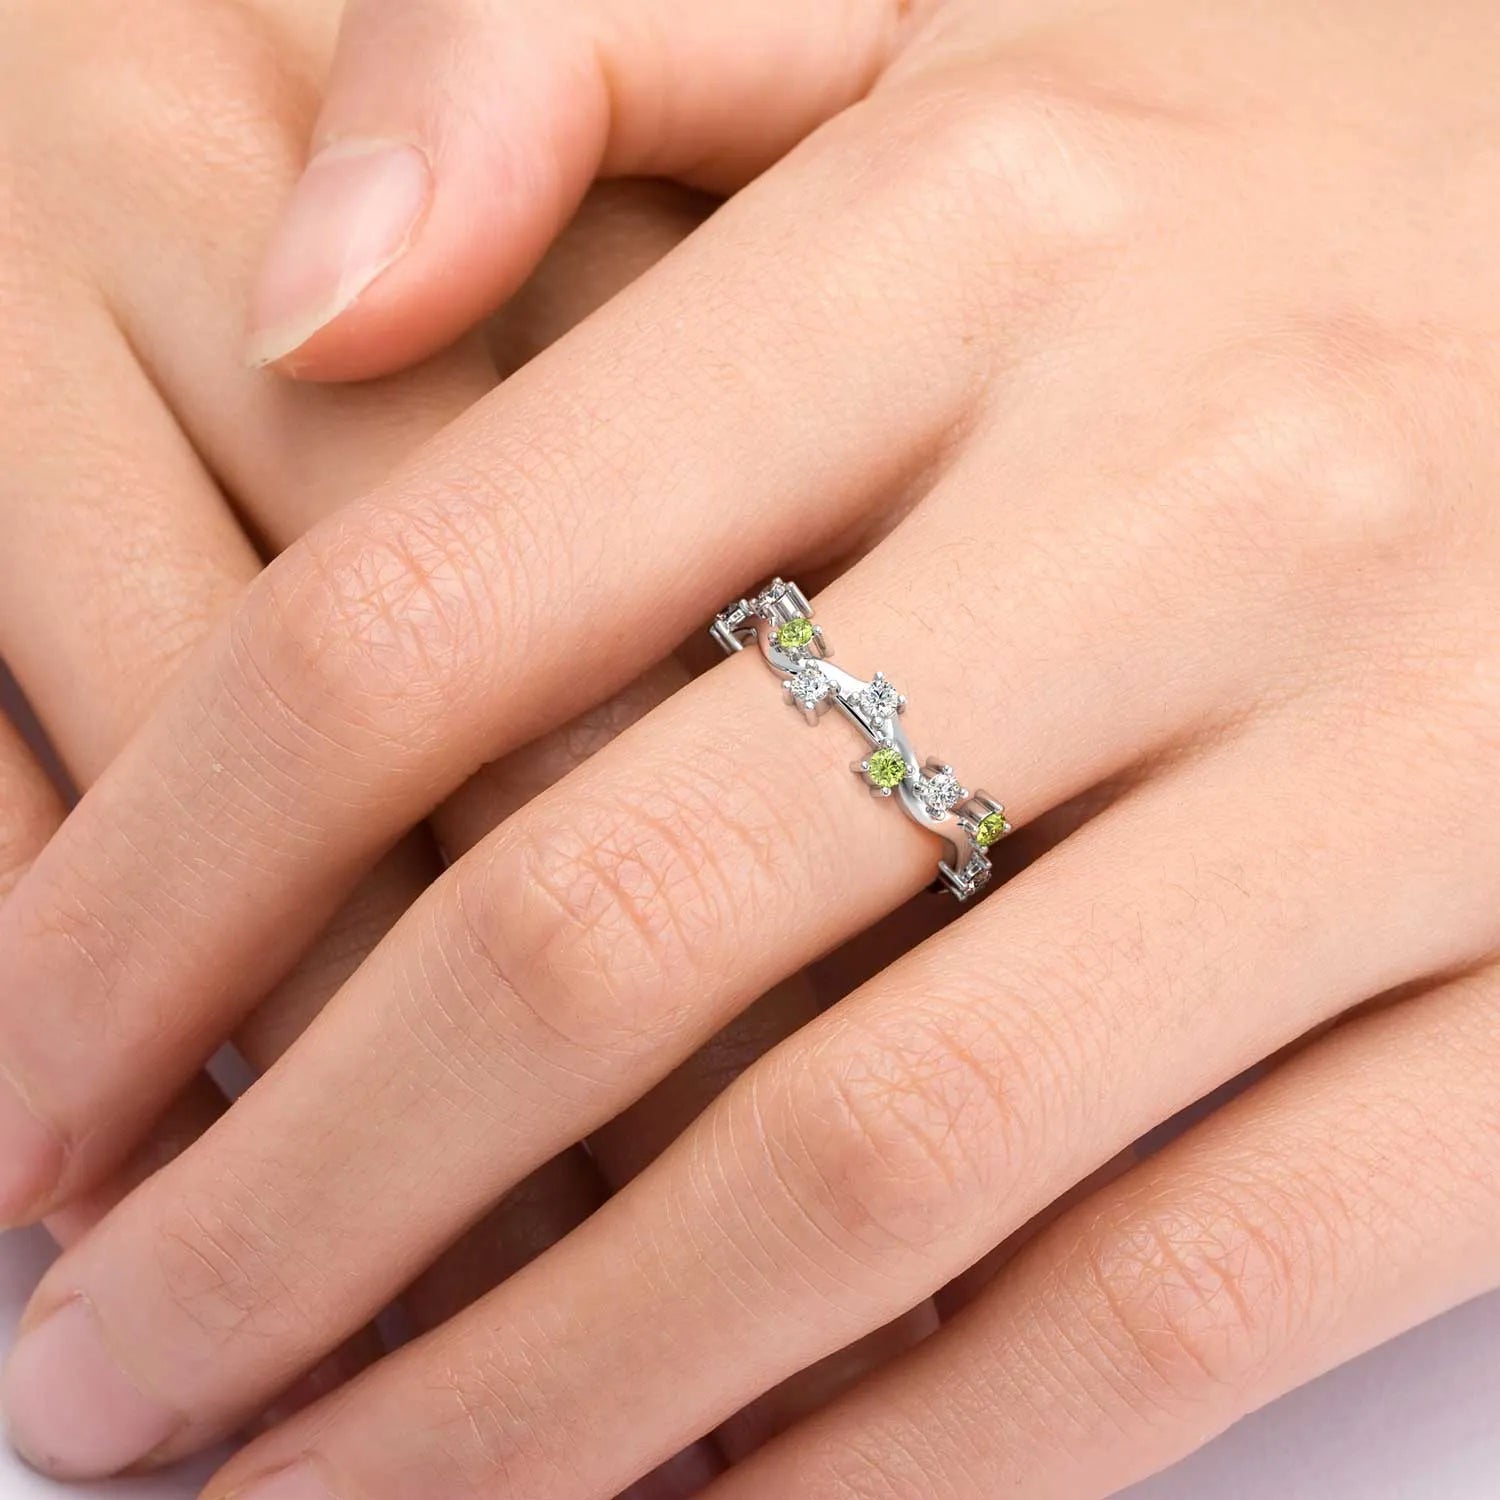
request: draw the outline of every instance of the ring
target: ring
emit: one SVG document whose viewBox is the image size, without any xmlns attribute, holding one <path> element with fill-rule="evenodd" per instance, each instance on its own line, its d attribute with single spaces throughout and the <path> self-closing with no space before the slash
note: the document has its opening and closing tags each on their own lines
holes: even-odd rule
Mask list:
<svg viewBox="0 0 1500 1500">
<path fill-rule="evenodd" d="M 830 663 L 832 653 L 805 594 L 797 585 L 777 578 L 751 599 L 740 599 L 720 611 L 708 633 L 728 655 L 756 642 L 771 669 L 781 678 L 786 700 L 814 724 L 830 707 L 837 707 L 868 741 L 871 751 L 852 766 L 876 797 L 896 798 L 913 822 L 946 840 L 948 857 L 939 860 L 936 888 L 947 889 L 962 903 L 990 881 L 993 869 L 987 851 L 1012 831 L 1003 805 L 981 790 L 968 792 L 949 765 L 931 759 L 921 762 L 900 722 L 907 701 L 881 671 L 867 682 Z"/>
</svg>

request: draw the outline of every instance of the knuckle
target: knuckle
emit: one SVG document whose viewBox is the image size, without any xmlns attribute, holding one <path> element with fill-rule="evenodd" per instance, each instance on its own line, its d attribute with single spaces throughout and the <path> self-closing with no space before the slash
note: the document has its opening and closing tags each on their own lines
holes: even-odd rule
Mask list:
<svg viewBox="0 0 1500 1500">
<path fill-rule="evenodd" d="M 153 1276 L 170 1317 L 156 1320 L 164 1340 L 171 1340 L 171 1354 L 193 1367 L 218 1354 L 225 1346 L 251 1334 L 256 1340 L 298 1347 L 306 1342 L 310 1321 L 302 1311 L 302 1298 L 281 1266 L 282 1253 L 273 1236 L 263 1234 L 231 1205 L 187 1195 L 169 1199 L 153 1232 Z"/>
<path fill-rule="evenodd" d="M 936 1007 L 921 1007 L 876 1028 L 845 1025 L 811 1048 L 781 1084 L 776 1137 L 794 1143 L 795 1177 L 787 1185 L 800 1215 L 812 1221 L 821 1236 L 852 1255 L 882 1257 L 895 1249 L 924 1253 L 982 1233 L 974 1205 L 994 1199 L 1018 1129 L 1012 1103 L 988 1067 L 984 1049 L 953 1016 Z"/>
<path fill-rule="evenodd" d="M 570 1493 L 587 1487 L 588 1467 L 585 1454 L 561 1454 L 548 1448 L 544 1438 L 548 1432 L 588 1421 L 588 1414 L 566 1395 L 545 1403 L 538 1393 L 539 1377 L 550 1369 L 554 1357 L 542 1330 L 521 1318 L 509 1329 L 503 1346 L 488 1343 L 472 1350 L 437 1350 L 438 1362 L 429 1370 L 429 1386 L 438 1396 L 431 1414 L 424 1472 L 432 1493 L 475 1498 L 523 1492 L 538 1472 L 551 1472 Z"/>
<path fill-rule="evenodd" d="M 696 979 L 711 962 L 733 905 L 703 820 L 686 814 L 681 791 L 658 807 L 643 792 L 627 798 L 571 798 L 565 819 L 526 812 L 502 832 L 462 894 L 465 910 L 458 919 L 464 963 L 499 976 L 524 1008 L 528 1029 L 544 1028 L 547 1048 L 574 1070 L 615 1070 L 621 1063 L 673 1049 L 694 1026 Z"/>
<path fill-rule="evenodd" d="M 30 28 L 30 54 L 46 49 L 49 86 L 44 97 L 32 86 L 25 94 L 46 113 L 56 144 L 79 170 L 128 174 L 158 199 L 164 191 L 222 191 L 225 175 L 282 183 L 317 104 L 315 75 L 289 44 L 289 37 L 243 0 L 163 0 L 149 7 L 124 8 L 86 0 L 87 20 L 58 25 L 57 7 L 40 7 L 41 19 Z M 194 140 L 197 172 L 174 171 L 168 183 L 152 177 L 164 158 L 183 161 L 182 139 Z"/>
<path fill-rule="evenodd" d="M 1295 1206 L 1284 1188 L 1246 1189 L 1242 1183 L 1218 1188 L 1206 1185 L 1176 1200 L 1131 1205 L 1090 1225 L 1075 1253 L 1081 1276 L 1083 1338 L 1104 1349 L 1109 1360 L 1146 1401 L 1174 1405 L 1198 1400 L 1217 1387 L 1240 1391 L 1253 1383 L 1315 1307 L 1331 1207 Z"/>
<path fill-rule="evenodd" d="M 16 907 L 18 920 L 31 962 L 47 977 L 52 998 L 51 1023 L 61 1036 L 93 1036 L 101 1058 L 148 1056 L 181 1024 L 181 1008 L 164 998 L 149 1002 L 138 997 L 157 994 L 155 967 L 171 955 L 171 926 L 162 924 L 154 892 L 121 890 L 107 878 L 111 867 L 95 845 L 87 851 L 94 859 L 80 859 L 68 843 L 58 841 L 55 856 L 37 866 L 31 898 Z M 121 995 L 131 995 L 131 1004 L 121 1004 Z"/>
<path fill-rule="evenodd" d="M 478 563 L 480 544 L 473 534 L 474 517 L 432 511 L 367 513 L 359 524 L 336 521 L 313 532 L 268 570 L 235 617 L 232 647 L 242 675 L 301 723 L 332 718 L 360 743 L 397 741 L 419 751 L 433 734 L 463 723 L 461 710 L 481 689 L 480 679 L 497 635 L 492 583 Z"/>
<path fill-rule="evenodd" d="M 1009 257 L 1052 264 L 1082 251 L 1115 244 L 1143 212 L 1147 177 L 1139 166 L 1147 124 L 1122 105 L 1105 104 L 1057 86 L 1008 73 L 996 77 L 988 73 L 961 75 L 912 99 L 907 89 L 894 91 L 886 122 L 887 149 L 881 164 L 895 191 L 909 192 L 913 179 L 922 184 L 922 213 L 929 214 L 935 193 L 971 224 L 976 214 L 1001 235 Z"/>
<path fill-rule="evenodd" d="M 1213 377 L 1231 405 L 1220 441 L 1228 482 L 1223 491 L 1234 525 L 1257 551 L 1275 550 L 1317 568 L 1342 560 L 1364 568 L 1383 559 L 1409 560 L 1411 545 L 1443 515 L 1432 494 L 1433 421 L 1465 410 L 1471 402 L 1458 369 L 1400 332 L 1359 315 L 1324 315 L 1303 321 L 1255 349 L 1235 353 L 1226 381 Z"/>
</svg>

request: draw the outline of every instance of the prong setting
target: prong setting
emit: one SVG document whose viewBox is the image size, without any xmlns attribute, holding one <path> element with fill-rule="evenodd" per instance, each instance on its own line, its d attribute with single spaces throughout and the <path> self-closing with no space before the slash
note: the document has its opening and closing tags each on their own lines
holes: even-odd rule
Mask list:
<svg viewBox="0 0 1500 1500">
<path fill-rule="evenodd" d="M 738 653 L 753 642 L 781 680 L 783 697 L 812 724 L 836 706 L 870 743 L 870 753 L 850 766 L 876 798 L 896 798 L 913 822 L 946 840 L 949 855 L 938 863 L 937 884 L 963 902 L 983 889 L 993 877 L 987 850 L 1012 831 L 1003 806 L 983 791 L 969 792 L 949 764 L 931 758 L 920 762 L 901 723 L 908 701 L 880 670 L 865 681 L 828 662 L 832 653 L 809 600 L 796 584 L 777 578 L 751 598 L 738 600 L 720 612 L 709 633 L 726 654 Z"/>
</svg>

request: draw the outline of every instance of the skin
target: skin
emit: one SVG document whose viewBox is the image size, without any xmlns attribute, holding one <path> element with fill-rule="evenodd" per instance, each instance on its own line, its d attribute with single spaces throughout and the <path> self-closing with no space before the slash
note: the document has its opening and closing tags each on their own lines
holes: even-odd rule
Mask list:
<svg viewBox="0 0 1500 1500">
<path fill-rule="evenodd" d="M 288 210 L 294 246 L 319 219 L 306 194 L 366 187 L 370 140 L 409 152 L 381 193 L 409 210 L 369 283 L 292 287 L 272 246 L 252 348 L 300 377 L 372 376 L 439 347 L 513 287 L 598 172 L 671 174 L 735 197 L 681 247 L 274 562 L 16 886 L 0 913 L 0 1054 L 36 1119 L 14 1133 L 34 1212 L 84 1192 L 313 936 L 376 857 L 474 770 L 617 692 L 759 574 L 830 572 L 817 614 L 846 661 L 901 685 L 918 741 L 1000 793 L 1021 824 L 1107 784 L 1101 809 L 993 897 L 899 956 L 753 1066 L 585 1224 L 470 1307 L 240 1453 L 206 1493 L 262 1500 L 603 1500 L 774 1386 L 933 1295 L 1149 1128 L 1232 1077 L 1337 1022 L 1163 1154 L 1107 1180 L 1037 1233 L 943 1328 L 709 1484 L 709 1496 L 1106 1496 L 1293 1383 L 1500 1279 L 1500 1201 L 1488 1166 L 1500 1127 L 1500 852 L 1481 808 L 1500 741 L 1495 408 L 1500 279 L 1491 253 L 1500 27 L 1486 7 L 1228 5 L 933 5 L 365 4 L 350 13 L 316 138 L 341 153 Z M 851 778 L 841 724 L 804 728 L 745 657 L 696 678 L 511 815 L 430 886 L 251 1095 L 103 1220 L 47 1277 L 26 1326 L 86 1329 L 114 1363 L 89 1366 L 94 1418 L 169 1458 L 223 1433 L 352 1332 L 506 1190 L 641 1097 L 756 998 L 913 896 L 931 876 L 934 848 Z M 32 1453 L 74 1473 L 107 1467 L 42 1443 Z"/>
</svg>

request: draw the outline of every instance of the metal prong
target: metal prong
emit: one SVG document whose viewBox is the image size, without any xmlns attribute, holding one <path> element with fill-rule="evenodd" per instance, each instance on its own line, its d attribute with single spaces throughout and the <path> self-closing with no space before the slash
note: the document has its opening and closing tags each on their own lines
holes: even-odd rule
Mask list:
<svg viewBox="0 0 1500 1500">
<path fill-rule="evenodd" d="M 710 628 L 709 635 L 728 656 L 744 650 L 745 643 L 724 620 L 718 618 Z"/>
</svg>

